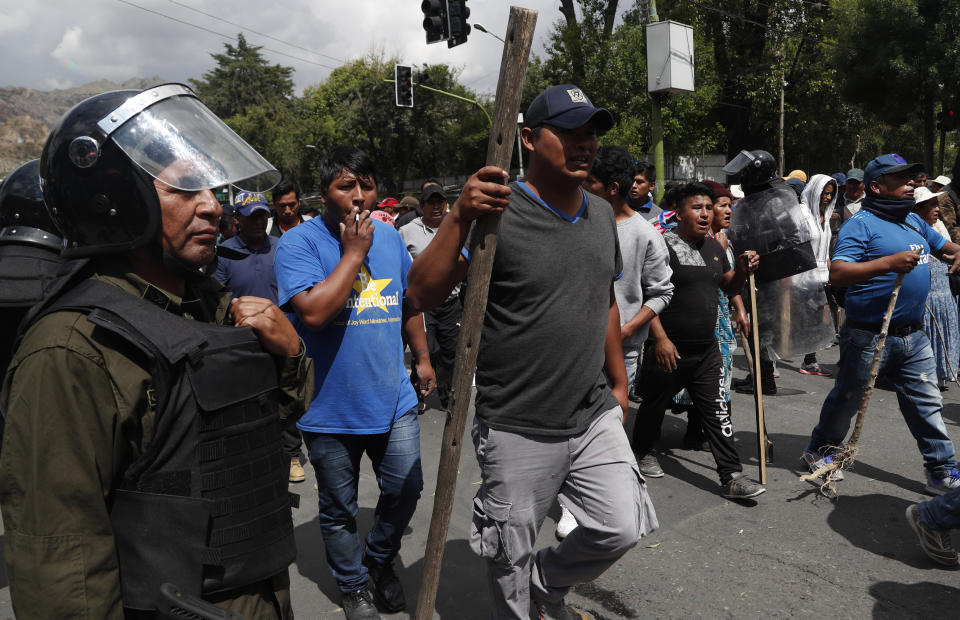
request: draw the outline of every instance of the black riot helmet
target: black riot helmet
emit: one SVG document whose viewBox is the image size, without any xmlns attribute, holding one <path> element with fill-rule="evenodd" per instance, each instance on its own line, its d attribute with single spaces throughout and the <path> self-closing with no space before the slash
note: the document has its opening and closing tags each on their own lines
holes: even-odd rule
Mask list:
<svg viewBox="0 0 960 620">
<path fill-rule="evenodd" d="M 63 234 L 63 257 L 81 257 L 125 251 L 144 246 L 157 238 L 162 214 L 153 179 L 188 193 L 232 184 L 249 191 L 266 191 L 280 179 L 280 173 L 202 104 L 190 88 L 180 84 L 166 84 L 142 91 L 116 91 L 94 96 L 76 105 L 59 120 L 49 135 L 40 160 L 40 176 L 44 199 L 51 216 Z"/>
<path fill-rule="evenodd" d="M 44 205 L 39 179 L 39 160 L 35 159 L 20 166 L 5 178 L 0 188 L 0 244 L 16 243 L 33 245 L 59 252 L 61 244 L 60 233 L 50 218 Z"/>
<path fill-rule="evenodd" d="M 742 187 L 745 193 L 749 194 L 753 190 L 763 187 L 775 180 L 779 179 L 777 172 L 777 162 L 769 152 L 762 150 L 747 151 L 743 150 L 732 160 L 721 169 L 728 175 L 735 175 L 739 173 Z"/>
</svg>

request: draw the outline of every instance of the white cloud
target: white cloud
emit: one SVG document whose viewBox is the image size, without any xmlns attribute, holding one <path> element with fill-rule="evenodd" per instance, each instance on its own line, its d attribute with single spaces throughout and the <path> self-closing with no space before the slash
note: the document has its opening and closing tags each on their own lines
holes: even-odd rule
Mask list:
<svg viewBox="0 0 960 620">
<path fill-rule="evenodd" d="M 29 17 L 26 12 L 21 9 L 11 14 L 10 13 L 0 12 L 0 34 L 21 32 L 27 29 L 30 22 Z"/>
<path fill-rule="evenodd" d="M 248 42 L 264 47 L 263 55 L 271 62 L 295 67 L 294 80 L 298 91 L 325 78 L 333 67 L 376 50 L 414 64 L 445 63 L 462 68 L 461 80 L 475 90 L 492 93 L 496 88 L 502 44 L 491 36 L 474 30 L 465 44 L 449 50 L 445 44 L 425 45 L 419 2 L 411 0 L 316 0 L 309 2 L 302 0 L 185 0 L 129 0 L 130 2 L 196 26 L 177 22 L 115 0 L 49 0 L 37 1 L 0 0 L 0 58 L 5 59 L 1 86 L 13 85 L 47 89 L 53 84 L 77 84 L 106 78 L 121 82 L 132 77 L 160 76 L 166 79 L 181 81 L 199 77 L 213 67 L 212 53 L 221 53 L 227 40 L 218 34 L 233 38 L 242 28 L 183 7 L 190 7 L 270 35 L 279 41 L 246 31 Z M 482 23 L 490 32 L 505 33 L 510 3 L 499 0 L 470 0 L 470 23 Z M 556 0 L 525 0 L 526 6 L 540 11 L 533 52 L 542 52 L 546 35 L 560 16 Z"/>
</svg>

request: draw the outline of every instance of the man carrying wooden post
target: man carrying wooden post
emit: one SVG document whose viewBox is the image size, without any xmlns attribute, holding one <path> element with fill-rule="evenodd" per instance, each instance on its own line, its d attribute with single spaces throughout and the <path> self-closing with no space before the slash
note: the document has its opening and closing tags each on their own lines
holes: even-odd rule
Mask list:
<svg viewBox="0 0 960 620">
<path fill-rule="evenodd" d="M 595 579 L 659 524 L 621 424 L 627 408 L 627 383 L 620 342 L 619 315 L 612 287 L 622 270 L 615 222 L 609 205 L 582 190 L 597 149 L 597 137 L 614 124 L 609 111 L 595 107 L 578 87 L 564 84 L 545 90 L 529 106 L 520 138 L 531 159 L 528 176 L 507 188 L 499 184 L 506 175 L 502 169 L 486 166 L 470 179 L 430 245 L 415 260 L 408 277 L 407 301 L 423 311 L 439 304 L 466 274 L 469 258 L 463 250 L 474 220 L 485 213 L 503 211 L 478 359 L 476 413 L 472 433 L 483 480 L 475 501 L 471 548 L 487 560 L 492 618 L 528 618 L 531 596 L 542 619 L 590 617 L 563 604 L 563 596 L 576 584 Z M 538 529 L 559 494 L 580 524 L 560 545 L 532 553 Z"/>
</svg>

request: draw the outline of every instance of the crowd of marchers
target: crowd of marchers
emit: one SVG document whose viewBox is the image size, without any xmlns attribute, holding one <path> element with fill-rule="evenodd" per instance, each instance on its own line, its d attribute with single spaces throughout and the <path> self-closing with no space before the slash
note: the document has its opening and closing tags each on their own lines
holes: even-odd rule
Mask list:
<svg viewBox="0 0 960 620">
<path fill-rule="evenodd" d="M 659 524 L 646 481 L 664 476 L 656 452 L 666 410 L 687 414 L 684 448 L 713 453 L 721 496 L 748 506 L 767 489 L 745 476 L 733 429 L 731 391 L 776 393 L 777 360 L 799 351 L 802 374 L 830 377 L 815 356 L 819 348 L 840 345 L 840 364 L 800 462 L 814 473 L 831 462 L 859 407 L 878 339 L 886 334 L 879 375 L 895 390 L 907 427 L 918 443 L 929 501 L 909 506 L 906 517 L 928 556 L 944 565 L 959 563 L 948 530 L 960 526 L 960 475 L 942 415 L 942 393 L 957 376 L 960 330 L 953 272 L 960 266 L 960 200 L 946 177 L 932 179 L 896 154 L 881 155 L 848 173 L 778 176 L 775 159 L 763 150 L 743 151 L 723 169 L 738 185 L 707 181 L 669 184 L 657 205 L 655 168 L 619 146 L 597 146 L 615 119 L 573 84 L 548 87 L 527 108 L 519 138 L 530 167 L 521 179 L 489 165 L 474 173 L 455 197 L 435 178 L 401 200 L 377 197 L 377 165 L 357 146 L 336 147 L 324 155 L 319 173 L 322 210 L 311 218 L 302 207 L 300 191 L 181 85 L 105 93 L 80 102 L 54 125 L 40 159 L 23 165 L 0 185 L 0 307 L 4 321 L 0 498 L 4 527 L 4 555 L 14 611 L 19 617 L 155 618 L 190 610 L 194 617 L 292 618 L 288 568 L 296 557 L 290 484 L 305 481 L 307 461 L 315 473 L 323 548 L 347 618 L 367 619 L 409 608 L 394 564 L 423 490 L 419 418 L 429 403 L 447 409 L 476 219 L 495 213 L 501 218 L 478 354 L 472 436 L 482 480 L 473 503 L 470 546 L 484 560 L 491 618 L 589 618 L 563 598 L 574 585 L 596 579 Z M 357 531 L 358 489 L 363 455 L 370 459 L 380 491 L 369 532 Z M 757 341 L 759 377 L 732 380 L 732 356 L 757 323 L 770 326 Z M 555 545 L 535 550 L 538 532 L 556 501 L 562 509 Z M 768 323 L 792 302 L 793 326 Z M 639 404 L 631 437 L 624 430 L 630 399 Z M 233 187 L 231 205 L 220 205 L 212 189 Z M 894 290 L 900 293 L 891 316 L 884 316 Z"/>
</svg>

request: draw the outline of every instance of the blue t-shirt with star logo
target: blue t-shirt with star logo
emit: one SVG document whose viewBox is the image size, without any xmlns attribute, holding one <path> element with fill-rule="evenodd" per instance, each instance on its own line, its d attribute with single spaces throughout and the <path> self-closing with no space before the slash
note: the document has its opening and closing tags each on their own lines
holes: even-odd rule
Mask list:
<svg viewBox="0 0 960 620">
<path fill-rule="evenodd" d="M 322 329 L 315 331 L 308 328 L 294 314 L 294 325 L 305 344 L 306 352 L 314 361 L 315 395 L 309 408 L 296 425 L 303 431 L 320 433 L 377 434 L 389 431 L 395 420 L 417 405 L 417 398 L 403 363 L 402 305 L 411 259 L 401 238 L 392 226 L 373 220 L 373 241 L 343 309 Z M 275 265 L 281 307 L 296 295 L 323 281 L 334 269 L 342 258 L 343 250 L 339 236 L 332 234 L 321 216 L 307 221 L 288 231 L 280 239 Z"/>
</svg>

